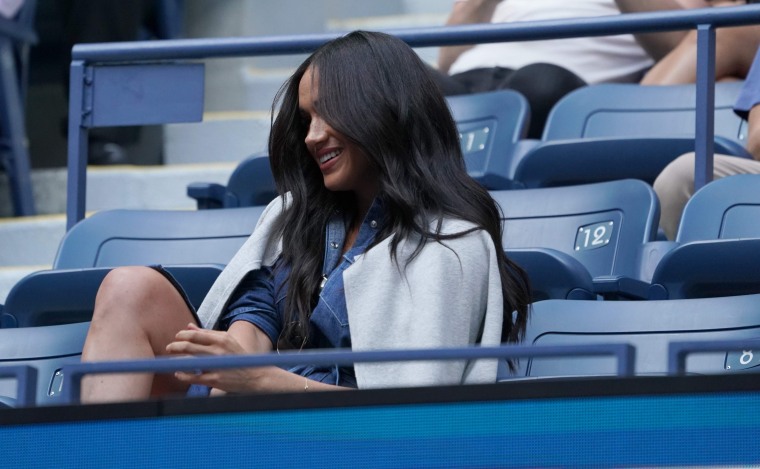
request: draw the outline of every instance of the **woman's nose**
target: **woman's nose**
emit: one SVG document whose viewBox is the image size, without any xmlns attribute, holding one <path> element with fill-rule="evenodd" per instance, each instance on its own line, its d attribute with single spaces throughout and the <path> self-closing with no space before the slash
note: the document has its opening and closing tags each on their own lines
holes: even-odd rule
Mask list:
<svg viewBox="0 0 760 469">
<path fill-rule="evenodd" d="M 305 142 L 308 146 L 318 143 L 326 138 L 327 134 L 326 130 L 327 128 L 325 123 L 322 119 L 314 118 L 310 122 L 307 134 L 305 138 Z"/>
</svg>

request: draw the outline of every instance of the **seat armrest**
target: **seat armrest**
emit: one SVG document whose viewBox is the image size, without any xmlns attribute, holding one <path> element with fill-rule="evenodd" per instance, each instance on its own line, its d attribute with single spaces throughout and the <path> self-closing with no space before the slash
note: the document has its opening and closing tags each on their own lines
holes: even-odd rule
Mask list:
<svg viewBox="0 0 760 469">
<path fill-rule="evenodd" d="M 741 143 L 722 136 L 715 136 L 714 141 L 715 142 L 714 149 L 715 153 L 753 159 L 753 157 L 745 147 Z"/>
<path fill-rule="evenodd" d="M 582 299 L 587 300 L 596 299 L 593 288 L 591 277 L 587 270 L 578 260 L 563 252 L 547 248 L 517 248 L 505 250 L 507 257 L 524 269 L 527 273 L 530 280 L 532 293 L 532 301 L 538 301 L 546 299 Z"/>
<path fill-rule="evenodd" d="M 664 256 L 680 244 L 674 241 L 651 241 L 642 244 L 639 250 L 638 257 L 638 267 L 637 278 L 649 282 L 651 282 L 656 267 Z"/>
<path fill-rule="evenodd" d="M 226 190 L 226 186 L 216 183 L 194 182 L 196 183 L 190 183 L 187 187 L 187 195 L 197 201 L 197 207 L 199 210 L 206 209 L 214 209 L 223 207 Z"/>
<path fill-rule="evenodd" d="M 661 286 L 667 293 L 669 299 L 719 297 L 760 293 L 760 239 L 729 239 L 697 241 L 682 244 L 666 254 L 658 264 L 653 275 L 652 283 Z"/>
<path fill-rule="evenodd" d="M 594 288 L 595 292 L 607 299 L 655 299 L 664 299 L 656 287 L 653 292 L 651 284 L 642 280 L 624 276 L 614 276 L 600 276 L 593 279 Z"/>
<path fill-rule="evenodd" d="M 103 279 L 112 268 L 90 268 L 86 269 L 67 269 L 39 271 L 26 276 L 15 285 L 9 293 L 0 318 L 0 328 L 16 327 L 27 327 L 82 322 L 91 320 L 97 292 Z M 185 291 L 191 303 L 197 308 L 213 282 L 222 270 L 222 265 L 199 265 L 164 266 L 175 278 Z"/>
</svg>

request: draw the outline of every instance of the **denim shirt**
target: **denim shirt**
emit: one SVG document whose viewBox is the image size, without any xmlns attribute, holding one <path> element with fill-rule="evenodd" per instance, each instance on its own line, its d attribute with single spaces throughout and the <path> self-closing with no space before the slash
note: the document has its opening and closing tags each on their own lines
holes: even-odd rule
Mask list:
<svg viewBox="0 0 760 469">
<path fill-rule="evenodd" d="M 351 216 L 337 211 L 330 219 L 326 227 L 323 267 L 323 279 L 318 301 L 310 317 L 310 333 L 304 348 L 351 348 L 351 342 L 344 288 L 343 272 L 354 263 L 354 258 L 365 252 L 373 241 L 383 219 L 383 212 L 380 202 L 375 200 L 360 227 L 357 237 L 349 251 L 342 253 Z M 275 346 L 283 327 L 284 308 L 287 289 L 286 280 L 289 268 L 278 261 L 273 268 L 264 268 L 250 273 L 240 284 L 233 295 L 220 324 L 225 329 L 237 320 L 244 320 L 257 326 L 266 334 Z M 344 386 L 357 387 L 352 366 L 341 367 L 337 365 L 325 366 L 299 365 L 288 370 L 317 381 Z"/>
</svg>

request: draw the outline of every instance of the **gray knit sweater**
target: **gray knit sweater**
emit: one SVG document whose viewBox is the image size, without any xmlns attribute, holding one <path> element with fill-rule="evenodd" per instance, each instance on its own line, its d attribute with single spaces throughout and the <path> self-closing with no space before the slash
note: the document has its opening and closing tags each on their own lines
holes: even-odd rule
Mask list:
<svg viewBox="0 0 760 469">
<path fill-rule="evenodd" d="M 398 258 L 401 268 L 391 261 L 389 247 L 391 236 L 355 259 L 355 263 L 344 272 L 344 282 L 353 351 L 451 347 L 465 346 L 478 343 L 484 346 L 499 345 L 501 336 L 503 299 L 495 248 L 489 235 L 484 230 L 477 230 L 462 237 L 440 243 L 431 242 L 404 268 L 405 260 L 417 244 L 413 239 L 401 241 Z M 392 387 L 494 382 L 496 378 L 496 360 L 394 362 L 354 365 L 359 388 Z M 273 223 L 283 209 L 283 197 L 276 199 L 266 208 L 253 233 L 219 276 L 198 311 L 203 327 L 214 328 L 236 286 L 248 272 L 274 263 L 281 250 L 281 240 L 273 237 Z M 472 223 L 447 218 L 443 222 L 442 233 L 454 233 L 473 228 Z"/>
</svg>

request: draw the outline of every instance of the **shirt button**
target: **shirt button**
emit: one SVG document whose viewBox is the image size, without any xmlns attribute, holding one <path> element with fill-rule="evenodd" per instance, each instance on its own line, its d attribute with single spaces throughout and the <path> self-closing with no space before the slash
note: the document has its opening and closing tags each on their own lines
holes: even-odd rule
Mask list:
<svg viewBox="0 0 760 469">
<path fill-rule="evenodd" d="M 373 220 L 370 222 L 370 226 L 373 228 L 376 228 L 377 226 L 377 221 Z"/>
<path fill-rule="evenodd" d="M 337 249 L 338 248 L 338 244 L 335 242 L 331 242 L 330 245 L 333 249 Z"/>
</svg>

